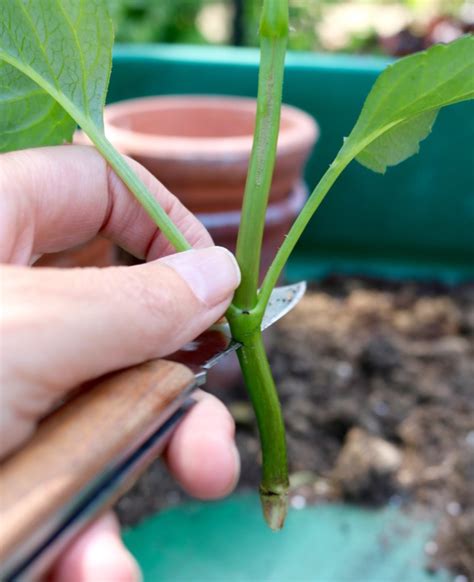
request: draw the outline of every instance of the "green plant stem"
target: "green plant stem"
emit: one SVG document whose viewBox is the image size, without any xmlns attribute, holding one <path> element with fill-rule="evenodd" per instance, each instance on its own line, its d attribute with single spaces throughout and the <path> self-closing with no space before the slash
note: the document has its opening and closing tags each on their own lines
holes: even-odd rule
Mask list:
<svg viewBox="0 0 474 582">
<path fill-rule="evenodd" d="M 263 315 L 272 291 L 291 252 L 307 224 L 340 174 L 350 162 L 351 157 L 344 155 L 344 148 L 323 177 L 311 195 L 276 256 L 264 280 L 262 288 L 258 296 L 258 303 L 249 310 L 243 310 L 233 304 L 227 314 L 233 337 L 243 345 L 238 352 L 239 361 L 256 416 L 259 429 L 262 452 L 262 479 L 260 487 L 260 495 L 264 516 L 269 526 L 275 530 L 280 529 L 283 525 L 287 510 L 287 499 L 289 486 L 285 434 L 280 404 L 266 355 L 260 328 Z"/>
<path fill-rule="evenodd" d="M 260 27 L 261 49 L 255 132 L 246 185 L 237 245 L 236 257 L 241 269 L 242 280 L 227 314 L 233 337 L 242 344 L 238 355 L 247 388 L 256 414 L 262 449 L 262 478 L 260 490 L 263 512 L 268 525 L 275 530 L 282 527 L 287 511 L 288 473 L 284 425 L 277 393 L 266 355 L 260 328 L 264 312 L 256 308 L 261 252 L 267 205 L 275 161 L 280 119 L 284 63 L 288 32 L 288 0 L 264 0 Z"/>
<path fill-rule="evenodd" d="M 312 193 L 287 235 L 282 245 L 278 251 L 264 279 L 258 298 L 258 304 L 257 308 L 258 312 L 264 313 L 272 292 L 290 255 L 304 230 L 315 212 L 323 201 L 326 195 L 337 179 L 350 162 L 352 158 L 338 156 L 326 172 Z"/>
<path fill-rule="evenodd" d="M 280 119 L 284 63 L 287 40 L 288 16 L 287 0 L 266 0 L 263 7 L 260 31 L 261 43 L 259 78 L 255 132 L 244 196 L 241 222 L 238 235 L 236 257 L 241 269 L 242 280 L 233 300 L 235 306 L 243 310 L 251 310 L 257 302 L 261 251 L 267 205 L 275 161 Z"/>
<path fill-rule="evenodd" d="M 260 436 L 262 452 L 262 478 L 260 486 L 260 495 L 264 514 L 267 522 L 272 529 L 276 530 L 282 527 L 287 511 L 287 498 L 289 485 L 285 436 L 285 430 L 279 401 L 264 346 L 261 332 L 258 330 L 247 337 L 245 343 L 238 352 L 239 361 L 245 381 L 249 389 L 250 396 L 257 419 Z"/>
<path fill-rule="evenodd" d="M 102 134 L 93 127 L 85 127 L 81 127 L 94 143 L 96 147 L 109 164 L 130 190 L 154 222 L 160 229 L 165 236 L 178 252 L 188 250 L 192 247 L 191 246 L 157 201 L 129 165 L 123 157 Z"/>
</svg>

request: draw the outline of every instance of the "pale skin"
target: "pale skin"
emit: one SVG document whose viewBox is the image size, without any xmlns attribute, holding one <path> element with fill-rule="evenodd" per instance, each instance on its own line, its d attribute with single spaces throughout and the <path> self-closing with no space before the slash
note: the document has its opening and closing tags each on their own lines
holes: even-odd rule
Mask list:
<svg viewBox="0 0 474 582">
<path fill-rule="evenodd" d="M 60 146 L 0 155 L 0 399 L 0 456 L 9 453 L 34 435 L 37 422 L 68 391 L 106 373 L 170 353 L 202 332 L 224 313 L 240 280 L 238 268 L 231 254 L 213 244 L 211 238 L 200 222 L 152 176 L 135 162 L 129 161 L 195 249 L 178 257 L 130 193 L 93 148 L 75 146 Z M 234 421 L 221 402 L 209 394 L 199 393 L 199 401 L 175 433 L 165 453 L 168 468 L 180 484 L 191 494 L 203 500 L 226 496 L 237 483 L 240 465 L 234 441 Z M 122 544 L 116 519 L 110 513 L 97 521 L 74 542 L 55 565 L 49 578 L 71 582 L 88 582 L 110 580 L 127 582 L 140 579 L 137 565 Z M 29 266 L 42 254 L 64 250 L 92 239 L 99 232 L 147 263 L 141 266 L 79 269 L 36 269 Z"/>
</svg>

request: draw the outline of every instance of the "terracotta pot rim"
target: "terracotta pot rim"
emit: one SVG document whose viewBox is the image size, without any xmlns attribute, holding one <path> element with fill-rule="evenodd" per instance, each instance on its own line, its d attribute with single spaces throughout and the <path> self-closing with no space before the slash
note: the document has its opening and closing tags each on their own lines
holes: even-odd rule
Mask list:
<svg viewBox="0 0 474 582">
<path fill-rule="evenodd" d="M 116 126 L 116 120 L 137 112 L 143 113 L 144 110 L 182 109 L 193 107 L 197 108 L 211 105 L 214 108 L 255 112 L 256 100 L 252 98 L 211 95 L 168 95 L 144 97 L 117 102 L 107 106 L 104 115 L 106 136 L 124 153 L 132 155 L 148 155 L 165 160 L 183 159 L 200 161 L 204 159 L 216 162 L 228 161 L 230 155 L 234 162 L 236 158 L 249 159 L 253 139 L 251 134 L 225 137 L 187 137 L 164 135 L 153 135 Z M 279 153 L 300 149 L 310 149 L 319 135 L 319 127 L 313 117 L 307 113 L 285 103 L 282 107 L 282 118 L 289 123 L 280 133 L 278 144 Z"/>
<path fill-rule="evenodd" d="M 267 228 L 281 223 L 282 217 L 295 216 L 299 213 L 308 195 L 308 189 L 305 183 L 301 179 L 295 186 L 285 199 L 269 203 L 267 210 L 265 223 Z M 234 227 L 238 228 L 241 220 L 241 214 L 240 210 L 228 210 L 228 211 L 205 213 L 201 212 L 196 213 L 196 217 L 208 228 L 221 228 Z"/>
</svg>

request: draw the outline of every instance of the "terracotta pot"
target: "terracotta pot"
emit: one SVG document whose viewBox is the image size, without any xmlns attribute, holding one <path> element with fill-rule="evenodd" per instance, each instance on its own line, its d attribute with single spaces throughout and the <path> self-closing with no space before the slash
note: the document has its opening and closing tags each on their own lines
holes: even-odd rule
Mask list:
<svg viewBox="0 0 474 582">
<path fill-rule="evenodd" d="M 35 262 L 34 267 L 58 267 L 62 268 L 83 267 L 105 267 L 113 265 L 117 263 L 116 247 L 112 242 L 103 238 L 97 237 L 87 243 L 75 247 L 58 253 L 45 254 Z"/>
<path fill-rule="evenodd" d="M 286 198 L 275 201 L 271 201 L 267 209 L 264 239 L 262 249 L 261 267 L 262 275 L 266 272 L 285 236 L 303 206 L 307 196 L 307 188 L 300 180 Z M 228 210 L 223 212 L 205 213 L 197 213 L 198 217 L 210 233 L 215 243 L 235 252 L 237 237 L 241 216 L 239 211 Z"/>
<path fill-rule="evenodd" d="M 240 209 L 251 149 L 256 103 L 255 99 L 209 96 L 167 96 L 135 99 L 116 103 L 108 106 L 105 112 L 105 129 L 107 137 L 121 152 L 129 155 L 144 165 L 193 212 L 200 213 Z M 318 128 L 312 117 L 301 110 L 285 105 L 282 109 L 280 137 L 278 143 L 277 160 L 270 197 L 271 201 L 284 200 L 300 180 L 304 165 L 318 134 Z"/>
</svg>

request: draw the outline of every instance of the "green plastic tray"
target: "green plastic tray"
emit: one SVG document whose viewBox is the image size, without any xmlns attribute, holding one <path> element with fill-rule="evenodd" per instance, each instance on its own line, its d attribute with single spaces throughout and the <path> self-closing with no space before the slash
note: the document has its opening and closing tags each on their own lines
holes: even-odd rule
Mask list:
<svg viewBox="0 0 474 582">
<path fill-rule="evenodd" d="M 138 560 L 143 572 L 145 582 L 389 582 L 443 582 L 452 578 L 445 572 L 431 573 L 426 569 L 426 556 L 424 548 L 433 531 L 433 523 L 408 516 L 393 508 L 375 511 L 346 505 L 323 505 L 290 512 L 285 529 L 277 533 L 271 532 L 263 522 L 258 498 L 254 495 L 245 495 L 214 503 L 190 503 L 151 517 L 124 534 L 125 543 Z"/>
<path fill-rule="evenodd" d="M 289 278 L 318 278 L 329 272 L 354 273 L 390 277 L 433 278 L 451 283 L 474 278 L 474 107 L 472 102 L 454 106 L 441 112 L 432 134 L 422 146 L 420 154 L 397 167 L 389 169 L 385 176 L 376 175 L 355 163 L 344 174 L 309 226 L 289 266 Z M 111 101 L 153 94 L 228 94 L 255 96 L 257 80 L 258 52 L 252 49 L 151 45 L 123 45 L 116 48 L 109 96 Z M 321 129 L 321 138 L 307 167 L 306 177 L 309 185 L 313 185 L 331 161 L 356 119 L 365 97 L 377 76 L 390 61 L 382 58 L 290 53 L 288 58 L 283 100 L 309 112 L 317 119 Z"/>
</svg>

